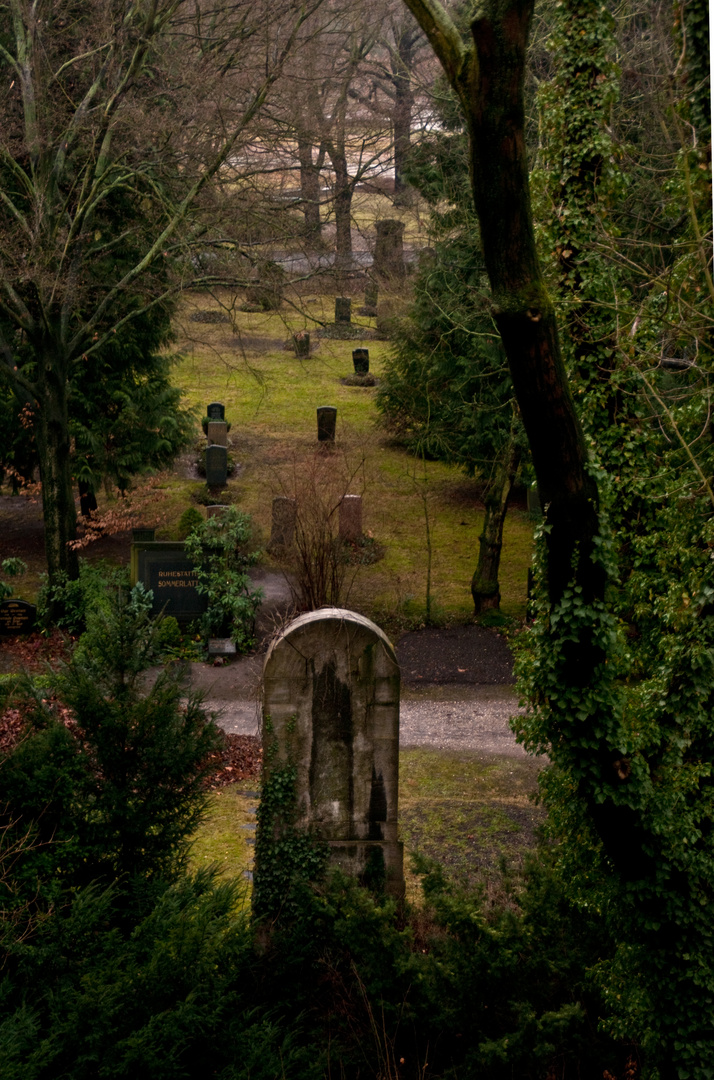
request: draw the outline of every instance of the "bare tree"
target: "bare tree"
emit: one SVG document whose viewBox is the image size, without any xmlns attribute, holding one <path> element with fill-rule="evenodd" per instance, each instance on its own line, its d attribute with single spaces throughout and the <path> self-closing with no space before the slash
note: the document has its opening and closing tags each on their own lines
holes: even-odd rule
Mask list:
<svg viewBox="0 0 714 1080">
<path fill-rule="evenodd" d="M 51 581 L 62 571 L 77 575 L 76 556 L 69 545 L 75 536 L 76 515 L 72 483 L 68 419 L 73 389 L 86 366 L 120 328 L 157 306 L 197 275 L 193 254 L 207 228 L 199 211 L 210 203 L 209 193 L 230 163 L 233 180 L 254 121 L 294 47 L 297 33 L 322 0 L 269 0 L 222 0 L 209 6 L 201 0 L 90 0 L 79 9 L 67 0 L 12 0 L 0 10 L 0 306 L 0 379 L 31 409 L 40 463 L 47 558 Z"/>
</svg>

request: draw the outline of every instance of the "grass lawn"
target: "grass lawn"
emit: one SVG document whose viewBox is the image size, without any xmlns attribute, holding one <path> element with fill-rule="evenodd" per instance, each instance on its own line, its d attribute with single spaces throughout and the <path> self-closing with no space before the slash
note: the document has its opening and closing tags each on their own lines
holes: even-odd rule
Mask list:
<svg viewBox="0 0 714 1080">
<path fill-rule="evenodd" d="M 400 752 L 399 816 L 401 837 L 405 845 L 405 871 L 408 901 L 418 906 L 421 898 L 419 879 L 411 864 L 414 853 L 439 862 L 453 881 L 463 886 L 482 885 L 488 893 L 498 893 L 502 886 L 502 870 L 518 870 L 527 851 L 535 845 L 535 831 L 545 815 L 529 798 L 536 788 L 537 761 L 502 757 L 483 757 L 471 752 L 447 753 L 421 747 Z M 211 794 L 207 818 L 197 834 L 191 853 L 194 868 L 217 862 L 226 876 L 242 878 L 252 867 L 255 799 L 245 794 L 256 790 L 255 781 L 242 781 Z"/>
<path fill-rule="evenodd" d="M 418 461 L 393 444 L 379 425 L 374 388 L 344 386 L 339 380 L 352 372 L 351 348 L 363 345 L 370 349 L 370 371 L 379 377 L 389 344 L 372 340 L 339 341 L 313 338 L 315 350 L 309 359 L 299 360 L 284 345 L 294 331 L 310 325 L 305 312 L 318 318 L 331 319 L 333 297 L 301 298 L 302 311 L 288 306 L 280 313 L 260 314 L 236 313 L 240 334 L 229 323 L 209 324 L 190 322 L 191 313 L 204 308 L 217 309 L 216 299 L 201 295 L 186 299 L 180 345 L 184 355 L 174 377 L 203 416 L 208 401 L 224 401 L 237 473 L 228 483 L 229 497 L 252 515 L 264 541 L 269 536 L 272 498 L 278 494 L 294 494 L 312 482 L 336 500 L 344 493 L 363 494 L 365 528 L 385 550 L 379 563 L 360 570 L 342 602 L 391 626 L 418 625 L 425 612 L 427 569 L 427 522 L 430 530 L 432 553 L 432 601 L 435 617 L 444 621 L 466 621 L 472 614 L 470 582 L 476 563 L 483 513 L 478 503 L 478 486 L 457 469 L 439 463 Z M 502 613 L 518 619 L 525 613 L 527 567 L 531 557 L 533 525 L 527 514 L 514 508 L 507 518 L 501 566 Z M 316 441 L 316 407 L 331 404 L 338 408 L 337 445 L 328 461 Z M 354 322 L 371 329 L 374 320 L 355 318 Z M 191 484 L 182 484 L 184 497 L 192 496 Z M 226 310 L 232 307 L 235 297 L 223 297 Z"/>
</svg>

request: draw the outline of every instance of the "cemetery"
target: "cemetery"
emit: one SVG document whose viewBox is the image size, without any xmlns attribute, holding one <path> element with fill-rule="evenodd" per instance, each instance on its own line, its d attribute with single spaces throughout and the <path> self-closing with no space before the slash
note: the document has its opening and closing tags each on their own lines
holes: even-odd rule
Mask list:
<svg viewBox="0 0 714 1080">
<path fill-rule="evenodd" d="M 711 1080 L 714 1075 L 714 765 L 714 446 L 711 401 L 713 330 L 710 14 L 703 3 L 489 0 L 469 5 L 422 0 L 236 0 L 187 5 L 16 0 L 0 9 L 0 462 L 0 1080 Z"/>
</svg>

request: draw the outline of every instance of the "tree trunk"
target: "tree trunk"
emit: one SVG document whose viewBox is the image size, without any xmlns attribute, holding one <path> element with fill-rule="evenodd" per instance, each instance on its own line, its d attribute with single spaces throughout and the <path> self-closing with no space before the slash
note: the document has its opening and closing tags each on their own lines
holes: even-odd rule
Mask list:
<svg viewBox="0 0 714 1080">
<path fill-rule="evenodd" d="M 501 598 L 499 580 L 499 572 L 504 524 L 516 473 L 516 464 L 514 454 L 510 453 L 506 467 L 498 469 L 496 477 L 486 495 L 483 531 L 479 539 L 479 561 L 472 579 L 471 589 L 476 615 L 488 609 L 499 609 Z"/>
<path fill-rule="evenodd" d="M 413 62 L 413 53 L 414 35 L 411 29 L 402 32 L 397 43 L 397 60 L 394 66 L 393 82 L 395 90 L 395 100 L 393 116 L 394 162 L 394 193 L 401 202 L 409 186 L 404 178 L 405 164 L 410 147 L 410 143 L 413 97 L 411 82 L 411 73 Z"/>
<path fill-rule="evenodd" d="M 349 271 L 352 267 L 351 210 L 351 204 L 353 191 L 344 148 L 340 146 L 336 147 L 332 145 L 328 150 L 335 175 L 334 203 L 336 230 L 336 237 L 335 248 L 336 253 L 335 266 L 337 270 Z"/>
<path fill-rule="evenodd" d="M 70 580 L 76 580 L 79 574 L 77 553 L 67 545 L 76 538 L 76 511 L 70 461 L 70 444 L 67 401 L 67 381 L 59 364 L 49 357 L 42 365 L 42 373 L 39 388 L 41 399 L 37 410 L 35 432 L 42 488 L 45 548 L 50 584 L 54 583 L 63 571 Z"/>
<path fill-rule="evenodd" d="M 302 209 L 304 216 L 304 232 L 307 240 L 319 245 L 321 239 L 320 198 L 320 168 L 313 162 L 313 143 L 309 136 L 298 134 L 298 153 L 300 168 L 301 198 Z"/>
<path fill-rule="evenodd" d="M 480 224 L 485 263 L 491 285 L 496 320 L 507 355 L 516 394 L 531 450 L 541 499 L 550 529 L 548 537 L 548 585 L 551 604 L 556 607 L 574 576 L 578 580 L 586 604 L 604 596 L 605 574 L 591 558 L 599 526 L 597 485 L 587 470 L 587 450 L 562 361 L 554 310 L 540 273 L 533 230 L 524 129 L 523 87 L 526 49 L 532 6 L 530 0 L 503 0 L 493 5 L 493 17 L 475 19 L 472 29 L 478 63 L 471 66 L 468 88 L 470 102 L 469 123 L 473 193 Z"/>
</svg>

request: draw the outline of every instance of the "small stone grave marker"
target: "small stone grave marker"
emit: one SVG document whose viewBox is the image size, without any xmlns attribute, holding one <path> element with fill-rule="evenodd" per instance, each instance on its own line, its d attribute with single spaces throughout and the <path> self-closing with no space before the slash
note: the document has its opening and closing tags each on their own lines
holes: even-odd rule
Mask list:
<svg viewBox="0 0 714 1080">
<path fill-rule="evenodd" d="M 335 300 L 335 324 L 351 324 L 351 298 L 345 297 L 337 297 Z"/>
<path fill-rule="evenodd" d="M 218 517 L 222 516 L 229 508 L 229 504 L 213 504 L 206 507 L 206 512 L 207 518 Z"/>
<path fill-rule="evenodd" d="M 207 427 L 207 442 L 212 445 L 227 446 L 227 423 L 224 421 L 209 420 Z"/>
<path fill-rule="evenodd" d="M 387 893 L 399 897 L 404 894 L 403 845 L 397 838 L 397 824 L 400 673 L 393 647 L 381 629 L 360 614 L 336 608 L 324 608 L 296 618 L 271 645 L 265 661 L 263 677 L 263 758 L 266 781 L 275 770 L 291 765 L 296 769 L 296 806 L 298 827 L 312 830 L 328 845 L 331 863 L 368 884 L 382 884 Z"/>
<path fill-rule="evenodd" d="M 225 421 L 225 407 L 223 403 L 217 402 L 212 402 L 207 407 L 207 416 L 209 420 Z"/>
<path fill-rule="evenodd" d="M 345 495 L 342 499 L 339 506 L 339 536 L 342 541 L 354 541 L 362 537 L 362 497 L 358 495 Z"/>
<path fill-rule="evenodd" d="M 234 642 L 229 638 L 212 638 L 208 640 L 208 656 L 220 657 L 236 655 L 237 650 Z"/>
<path fill-rule="evenodd" d="M 357 374 L 369 374 L 369 350 L 366 348 L 357 348 L 353 350 L 352 355 L 354 371 Z"/>
<path fill-rule="evenodd" d="M 309 358 L 310 354 L 310 333 L 307 331 L 301 331 L 293 335 L 293 344 L 296 356 L 299 358 Z"/>
<path fill-rule="evenodd" d="M 26 601 L 19 599 L 7 599 L 0 602 L 0 635 L 13 635 L 28 634 L 33 630 L 36 619 L 36 606 Z"/>
<path fill-rule="evenodd" d="M 360 315 L 373 317 L 377 315 L 378 300 L 379 292 L 378 285 L 374 282 L 368 282 L 365 287 L 364 305 L 358 312 Z"/>
<path fill-rule="evenodd" d="M 208 445 L 206 451 L 206 482 L 208 487 L 224 487 L 227 482 L 227 447 L 219 445 Z"/>
<path fill-rule="evenodd" d="M 337 411 L 336 407 L 324 406 L 317 408 L 317 429 L 318 441 L 323 442 L 334 442 L 336 429 L 336 419 Z"/>
<path fill-rule="evenodd" d="M 404 279 L 406 272 L 403 245 L 404 224 L 400 221 L 395 219 L 384 219 L 376 223 L 376 241 L 373 265 L 374 272 L 378 277 L 390 279 Z"/>
</svg>

